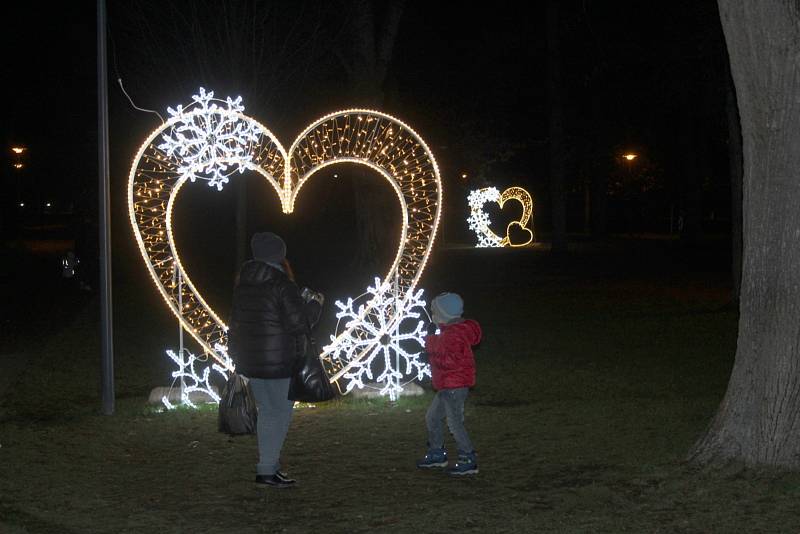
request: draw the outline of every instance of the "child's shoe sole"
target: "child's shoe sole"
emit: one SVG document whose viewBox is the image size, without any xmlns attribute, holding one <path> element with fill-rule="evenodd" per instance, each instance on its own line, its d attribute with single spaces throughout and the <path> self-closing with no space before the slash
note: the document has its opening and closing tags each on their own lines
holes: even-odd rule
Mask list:
<svg viewBox="0 0 800 534">
<path fill-rule="evenodd" d="M 417 463 L 417 468 L 423 469 L 438 468 L 442 468 L 447 467 L 448 463 L 446 462 L 442 462 L 440 463 L 418 464 Z"/>
<path fill-rule="evenodd" d="M 449 475 L 454 476 L 473 475 L 478 474 L 479 471 L 477 467 L 476 468 L 467 470 L 459 471 L 455 470 L 451 470 L 447 472 Z"/>
</svg>

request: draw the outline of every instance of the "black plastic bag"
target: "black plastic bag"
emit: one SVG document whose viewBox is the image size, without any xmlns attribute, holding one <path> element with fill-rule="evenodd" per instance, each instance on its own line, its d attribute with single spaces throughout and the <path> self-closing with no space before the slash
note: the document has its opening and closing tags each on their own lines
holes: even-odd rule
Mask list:
<svg viewBox="0 0 800 534">
<path fill-rule="evenodd" d="M 336 396 L 336 391 L 330 382 L 317 353 L 316 346 L 312 338 L 306 345 L 305 355 L 299 362 L 292 375 L 289 388 L 288 399 L 295 401 L 315 403 L 331 400 Z"/>
<path fill-rule="evenodd" d="M 236 373 L 232 373 L 223 390 L 219 404 L 218 431 L 231 435 L 252 434 L 256 432 L 257 414 L 257 407 L 248 383 L 245 378 Z"/>
</svg>

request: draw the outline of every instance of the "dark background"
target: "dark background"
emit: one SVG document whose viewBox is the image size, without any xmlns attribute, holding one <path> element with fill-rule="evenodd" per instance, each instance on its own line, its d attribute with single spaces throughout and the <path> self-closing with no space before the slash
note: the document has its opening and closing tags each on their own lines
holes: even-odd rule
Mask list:
<svg viewBox="0 0 800 534">
<path fill-rule="evenodd" d="M 619 234 L 669 238 L 689 249 L 699 233 L 725 240 L 730 232 L 730 194 L 725 97 L 729 84 L 726 54 L 715 1 L 641 2 L 561 2 L 559 29 L 567 159 L 567 228 L 573 243 Z M 131 161 L 142 140 L 161 123 L 156 115 L 134 110 L 115 80 L 120 77 L 136 105 L 166 114 L 166 107 L 188 102 L 201 85 L 222 97 L 242 95 L 247 113 L 269 126 L 287 146 L 304 126 L 325 113 L 362 104 L 341 61 L 352 51 L 353 3 L 132 2 L 109 5 L 109 68 L 112 218 L 116 276 L 124 281 L 144 278 L 128 221 L 125 190 Z M 405 5 L 385 83 L 382 109 L 412 125 L 431 146 L 441 166 L 446 201 L 439 244 L 474 243 L 466 225 L 468 190 L 486 185 L 527 187 L 535 200 L 534 227 L 540 240 L 547 241 L 550 229 L 545 5 L 541 2 L 498 2 L 482 7 L 411 1 Z M 57 239 L 56 252 L 75 246 L 94 265 L 97 210 L 96 29 L 94 3 L 38 7 L 28 4 L 8 6 L 4 46 L 6 112 L 2 124 L 3 236 L 6 241 Z M 365 177 L 336 166 L 303 191 L 294 214 L 283 216 L 271 187 L 248 175 L 248 232 L 272 228 L 286 237 L 297 271 L 308 282 L 327 291 L 352 293 L 357 287 L 331 287 L 330 270 L 350 273 L 360 285 L 374 273 L 355 265 L 357 224 L 353 191 Z M 174 217 L 177 240 L 201 290 L 226 294 L 236 268 L 235 220 L 236 196 L 233 185 L 220 192 L 197 185 L 186 189 Z M 515 214 L 487 207 L 499 229 Z M 20 160 L 9 149 L 16 144 L 28 148 Z M 639 154 L 631 164 L 620 157 L 627 151 Z M 394 235 L 389 235 L 385 246 L 394 251 Z M 392 196 L 387 186 L 377 194 Z"/>
</svg>

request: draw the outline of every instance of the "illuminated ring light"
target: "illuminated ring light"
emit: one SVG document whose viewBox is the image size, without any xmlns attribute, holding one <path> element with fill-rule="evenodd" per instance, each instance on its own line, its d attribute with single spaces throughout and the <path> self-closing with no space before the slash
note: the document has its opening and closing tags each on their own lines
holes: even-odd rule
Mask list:
<svg viewBox="0 0 800 534">
<path fill-rule="evenodd" d="M 476 247 L 522 247 L 531 243 L 534 239 L 533 231 L 528 226 L 532 215 L 533 205 L 531 195 L 522 187 L 512 186 L 501 193 L 493 187 L 470 191 L 468 202 L 470 209 L 470 215 L 467 220 L 471 229 L 476 232 L 479 241 Z M 502 210 L 508 200 L 517 200 L 522 204 L 523 210 L 520 218 L 509 223 L 506 228 L 506 235 L 502 238 L 493 232 L 490 228 L 491 223 L 488 214 L 482 209 L 486 202 L 497 202 Z M 529 235 L 527 241 L 520 243 L 513 243 L 510 238 L 510 233 L 512 226 L 518 226 Z"/>
<path fill-rule="evenodd" d="M 188 180 L 214 173 L 208 184 L 221 189 L 233 171 L 251 170 L 259 173 L 271 184 L 280 197 L 283 213 L 291 213 L 300 190 L 314 173 L 330 165 L 343 162 L 361 164 L 375 170 L 391 184 L 400 203 L 403 222 L 396 256 L 384 279 L 394 287 L 398 298 L 405 298 L 416 286 L 432 249 L 441 214 L 442 186 L 438 166 L 427 144 L 408 126 L 397 119 L 377 111 L 356 109 L 333 113 L 315 121 L 300 134 L 287 152 L 268 128 L 233 108 L 209 107 L 204 100 L 202 108 L 170 110 L 175 116 L 148 136 L 135 156 L 129 177 L 128 196 L 129 215 L 137 242 L 146 265 L 160 293 L 185 330 L 223 367 L 232 371 L 230 361 L 215 350 L 215 345 L 227 346 L 227 327 L 200 295 L 181 263 L 172 230 L 171 215 L 178 193 Z M 190 151 L 171 150 L 158 142 L 168 136 L 177 140 L 188 122 L 203 120 L 213 124 L 223 138 L 244 132 L 248 138 L 215 159 L 187 161 L 188 157 L 206 151 L 207 145 L 195 142 Z M 351 366 L 368 353 L 369 346 L 354 361 L 326 367 L 333 381 L 338 380 Z M 360 327 L 355 324 L 336 338 L 344 337 Z M 392 325 L 401 318 L 390 317 L 386 324 Z M 176 274 L 180 274 L 183 284 L 175 284 Z M 372 303 L 364 307 L 364 314 L 370 313 Z"/>
</svg>

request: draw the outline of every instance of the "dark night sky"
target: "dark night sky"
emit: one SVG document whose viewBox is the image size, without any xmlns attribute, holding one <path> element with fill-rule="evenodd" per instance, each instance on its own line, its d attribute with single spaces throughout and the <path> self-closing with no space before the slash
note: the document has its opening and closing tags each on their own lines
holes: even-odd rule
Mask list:
<svg viewBox="0 0 800 534">
<path fill-rule="evenodd" d="M 582 217 L 580 185 L 595 173 L 605 174 L 613 181 L 621 171 L 617 155 L 623 150 L 637 150 L 659 181 L 659 218 L 669 204 L 679 203 L 695 181 L 702 180 L 706 214 L 728 210 L 724 97 L 727 80 L 725 51 L 715 1 L 634 2 L 577 0 L 561 3 L 562 98 L 566 109 L 569 186 L 575 190 L 570 206 L 571 218 Z M 460 199 L 465 190 L 457 178 L 463 171 L 501 186 L 516 184 L 529 187 L 539 202 L 536 225 L 547 229 L 547 128 L 545 11 L 543 2 L 494 2 L 491 9 L 466 8 L 461 4 L 410 1 L 406 5 L 386 86 L 386 111 L 412 124 L 437 152 L 448 189 Z M 271 73 L 261 98 L 248 99 L 246 75 L 198 56 L 162 10 L 163 2 L 116 3 L 110 7 L 109 78 L 111 122 L 112 182 L 116 216 L 124 216 L 124 190 L 130 159 L 141 141 L 159 122 L 154 116 L 132 110 L 114 81 L 120 75 L 137 105 L 164 113 L 167 107 L 186 101 L 201 84 L 223 95 L 241 88 L 248 111 L 272 127 L 287 144 L 300 128 L 322 114 L 356 103 L 347 96 L 347 83 L 335 53 L 352 13 L 347 2 L 334 3 L 321 15 L 316 3 L 281 2 L 258 5 L 274 7 L 276 16 L 264 31 L 269 33 Z M 5 144 L 22 143 L 30 147 L 27 173 L 42 195 L 77 204 L 90 213 L 96 209 L 96 54 L 95 5 L 91 3 L 52 4 L 46 11 L 29 3 L 7 7 L 7 27 L 3 34 L 7 110 L 1 125 Z M 202 32 L 219 31 L 212 2 L 194 3 L 207 23 Z M 303 20 L 322 20 L 316 32 L 301 24 Z M 689 178 L 689 165 L 700 168 Z"/>
</svg>

